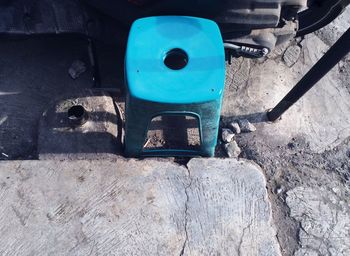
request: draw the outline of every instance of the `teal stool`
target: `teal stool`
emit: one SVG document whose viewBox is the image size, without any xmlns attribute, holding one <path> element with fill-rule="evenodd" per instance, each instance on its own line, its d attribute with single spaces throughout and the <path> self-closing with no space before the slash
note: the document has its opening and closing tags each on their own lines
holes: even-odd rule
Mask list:
<svg viewBox="0 0 350 256">
<path fill-rule="evenodd" d="M 130 156 L 213 156 L 217 140 L 225 76 L 225 58 L 223 42 L 220 31 L 216 23 L 207 19 L 178 16 L 161 16 L 138 19 L 132 26 L 129 36 L 125 60 L 125 69 L 127 89 L 126 108 L 125 141 L 125 155 Z M 143 147 L 145 143 L 149 126 L 153 118 L 166 115 L 183 115 L 195 117 L 198 121 L 201 144 L 198 151 L 190 150 L 145 150 Z"/>
</svg>

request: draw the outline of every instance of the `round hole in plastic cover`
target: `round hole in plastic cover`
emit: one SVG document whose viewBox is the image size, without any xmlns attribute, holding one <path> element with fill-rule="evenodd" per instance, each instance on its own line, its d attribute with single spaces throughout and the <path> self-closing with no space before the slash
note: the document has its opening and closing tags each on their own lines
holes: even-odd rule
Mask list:
<svg viewBox="0 0 350 256">
<path fill-rule="evenodd" d="M 170 69 L 175 70 L 179 70 L 184 68 L 188 63 L 188 57 L 187 53 L 183 50 L 178 48 L 176 48 L 167 52 L 164 58 L 164 64 Z"/>
</svg>

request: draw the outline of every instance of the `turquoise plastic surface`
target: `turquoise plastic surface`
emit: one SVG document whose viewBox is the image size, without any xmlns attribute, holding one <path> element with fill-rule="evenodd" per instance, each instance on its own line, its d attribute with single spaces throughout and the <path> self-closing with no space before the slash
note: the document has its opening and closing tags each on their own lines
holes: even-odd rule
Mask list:
<svg viewBox="0 0 350 256">
<path fill-rule="evenodd" d="M 153 102 L 166 103 L 185 104 L 205 102 L 221 99 L 223 94 L 225 74 L 225 56 L 223 42 L 219 28 L 215 22 L 205 19 L 191 17 L 175 16 L 161 16 L 159 17 L 150 17 L 137 20 L 132 26 L 129 37 L 125 61 L 125 70 L 129 93 L 131 97 Z M 177 70 L 173 70 L 167 67 L 164 63 L 164 59 L 168 52 L 177 48 L 182 49 L 188 56 L 188 63 L 183 69 Z"/>
</svg>

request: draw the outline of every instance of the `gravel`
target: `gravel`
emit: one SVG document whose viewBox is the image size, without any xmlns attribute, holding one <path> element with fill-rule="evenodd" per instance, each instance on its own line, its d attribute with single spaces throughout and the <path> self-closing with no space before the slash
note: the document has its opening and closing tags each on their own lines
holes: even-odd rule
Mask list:
<svg viewBox="0 0 350 256">
<path fill-rule="evenodd" d="M 245 133 L 252 132 L 256 131 L 256 127 L 252 124 L 246 119 L 242 119 L 244 120 L 239 120 L 239 123 L 238 121 L 241 131 L 241 132 Z"/>
<path fill-rule="evenodd" d="M 224 128 L 223 130 L 222 128 L 222 141 L 226 143 L 228 143 L 232 141 L 235 135 L 230 129 L 228 129 Z"/>
<path fill-rule="evenodd" d="M 224 145 L 225 149 L 226 152 L 228 157 L 232 158 L 236 158 L 241 154 L 241 150 L 236 141 L 231 141 L 231 142 Z"/>
<path fill-rule="evenodd" d="M 241 133 L 241 129 L 238 123 L 236 122 L 232 122 L 229 124 L 229 128 L 233 131 L 232 132 L 236 134 L 240 134 Z"/>
</svg>

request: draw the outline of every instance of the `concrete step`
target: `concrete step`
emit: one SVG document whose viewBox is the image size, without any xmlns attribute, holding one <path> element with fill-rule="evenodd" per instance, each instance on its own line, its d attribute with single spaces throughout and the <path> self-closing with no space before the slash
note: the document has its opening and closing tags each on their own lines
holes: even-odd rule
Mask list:
<svg viewBox="0 0 350 256">
<path fill-rule="evenodd" d="M 121 158 L 116 160 L 92 161 L 16 161 L 0 162 L 0 228 L 2 236 L 0 243 L 0 254 L 35 255 L 202 255 L 281 255 L 272 220 L 271 208 L 267 193 L 264 175 L 258 166 L 250 162 L 231 159 L 193 159 L 184 167 L 168 161 L 152 160 L 128 160 Z"/>
</svg>

